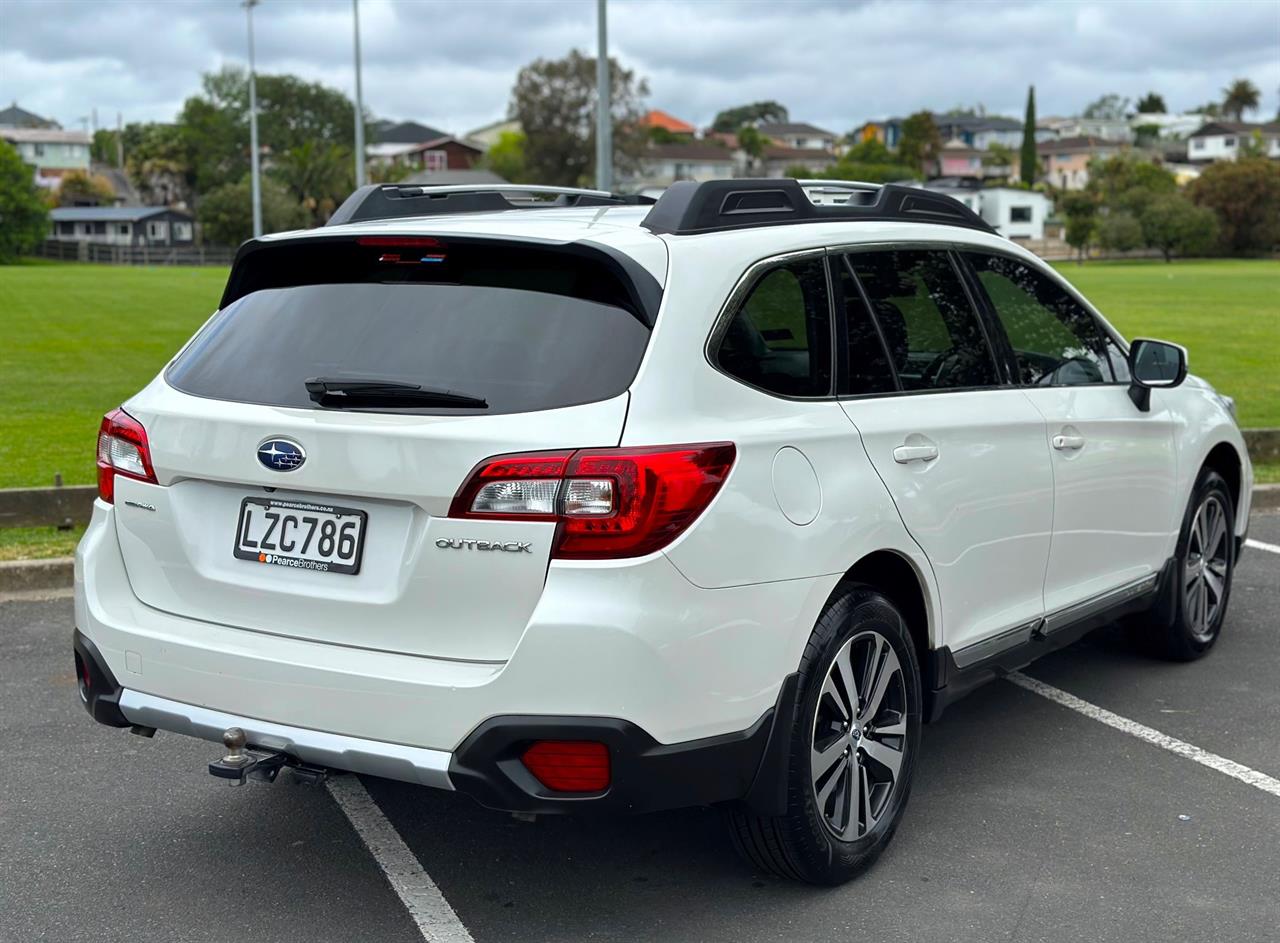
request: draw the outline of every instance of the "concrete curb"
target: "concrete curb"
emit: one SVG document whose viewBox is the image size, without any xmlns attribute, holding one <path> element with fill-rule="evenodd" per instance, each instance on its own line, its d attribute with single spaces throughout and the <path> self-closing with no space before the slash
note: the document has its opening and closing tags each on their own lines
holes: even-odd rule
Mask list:
<svg viewBox="0 0 1280 943">
<path fill-rule="evenodd" d="M 1280 509 L 1280 484 L 1263 484 L 1254 486 L 1252 494 L 1252 502 L 1251 509 L 1255 511 L 1262 510 L 1275 510 Z"/>
<path fill-rule="evenodd" d="M 59 590 L 68 588 L 73 584 L 74 568 L 74 557 L 61 557 L 49 559 L 26 561 L 10 561 L 0 562 L 0 593 L 21 592 L 39 590 Z"/>
</svg>

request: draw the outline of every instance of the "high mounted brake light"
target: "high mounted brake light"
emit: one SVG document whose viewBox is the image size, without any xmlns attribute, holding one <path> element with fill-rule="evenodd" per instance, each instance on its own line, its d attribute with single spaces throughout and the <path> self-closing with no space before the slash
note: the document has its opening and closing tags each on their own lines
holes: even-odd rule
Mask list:
<svg viewBox="0 0 1280 943">
<path fill-rule="evenodd" d="M 104 416 L 100 426 L 97 444 L 98 491 L 100 499 L 108 503 L 114 503 L 114 490 L 115 478 L 119 475 L 150 483 L 157 483 L 152 464 L 146 431 L 140 423 L 122 409 L 117 408 Z"/>
<path fill-rule="evenodd" d="M 451 503 L 451 518 L 554 521 L 559 523 L 551 556 L 561 559 L 612 559 L 642 556 L 665 547 L 697 519 L 718 492 L 733 465 L 737 451 L 731 442 L 640 448 L 607 448 L 497 456 L 479 463 Z"/>
</svg>

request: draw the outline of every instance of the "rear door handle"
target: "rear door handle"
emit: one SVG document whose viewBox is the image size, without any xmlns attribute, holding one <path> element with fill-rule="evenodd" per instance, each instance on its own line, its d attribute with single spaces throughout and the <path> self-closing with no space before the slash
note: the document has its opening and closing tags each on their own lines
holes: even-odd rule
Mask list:
<svg viewBox="0 0 1280 943">
<path fill-rule="evenodd" d="M 1077 435 L 1059 434 L 1052 437 L 1052 444 L 1055 449 L 1062 451 L 1072 451 L 1082 449 L 1086 441 L 1083 436 Z"/>
<path fill-rule="evenodd" d="M 929 462 L 938 458 L 939 451 L 936 445 L 903 445 L 894 449 L 893 454 L 895 462 L 905 464 L 915 461 Z"/>
</svg>

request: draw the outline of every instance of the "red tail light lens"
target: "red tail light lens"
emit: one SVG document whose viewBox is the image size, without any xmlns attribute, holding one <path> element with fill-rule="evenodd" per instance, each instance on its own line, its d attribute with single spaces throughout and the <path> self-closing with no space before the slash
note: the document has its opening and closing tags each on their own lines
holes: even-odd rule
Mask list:
<svg viewBox="0 0 1280 943">
<path fill-rule="evenodd" d="M 736 449 L 731 442 L 645 448 L 609 448 L 493 457 L 477 466 L 452 503 L 450 517 L 559 521 L 552 557 L 563 559 L 612 559 L 642 556 L 667 546 L 703 512 L 720 489 L 735 461 Z"/>
<path fill-rule="evenodd" d="M 100 428 L 97 445 L 98 490 L 100 499 L 108 503 L 114 503 L 114 491 L 115 477 L 121 475 L 145 482 L 156 483 L 146 431 L 140 423 L 122 409 L 116 409 L 104 416 Z"/>
<path fill-rule="evenodd" d="M 606 744 L 590 741 L 538 741 L 531 745 L 522 755 L 522 762 L 537 780 L 548 789 L 559 792 L 593 793 L 605 791 L 611 782 L 610 758 Z"/>
</svg>

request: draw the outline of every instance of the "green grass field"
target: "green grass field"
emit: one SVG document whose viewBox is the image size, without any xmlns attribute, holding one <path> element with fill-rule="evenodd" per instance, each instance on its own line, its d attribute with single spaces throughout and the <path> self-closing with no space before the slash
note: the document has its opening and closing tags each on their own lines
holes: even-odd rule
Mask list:
<svg viewBox="0 0 1280 943">
<path fill-rule="evenodd" d="M 0 268 L 0 415 L 4 416 L 0 446 L 0 487 L 49 485 L 59 471 L 67 484 L 92 483 L 94 442 L 99 418 L 149 381 L 216 306 L 227 272 L 219 268 L 134 268 L 65 264 L 27 264 Z M 1237 399 L 1242 425 L 1280 427 L 1280 261 L 1230 261 L 1092 263 L 1058 266 L 1126 336 L 1153 336 L 1182 343 L 1191 350 L 1191 368 Z"/>
</svg>

